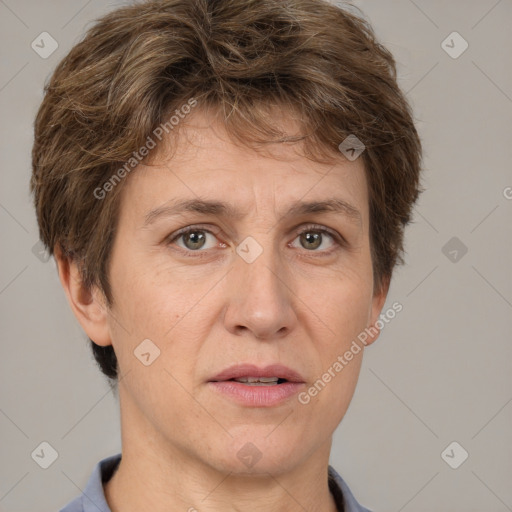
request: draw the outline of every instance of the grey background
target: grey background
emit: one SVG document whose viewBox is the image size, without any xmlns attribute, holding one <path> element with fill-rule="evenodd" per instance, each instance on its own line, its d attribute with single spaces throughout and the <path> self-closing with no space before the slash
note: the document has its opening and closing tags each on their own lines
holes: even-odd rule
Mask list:
<svg viewBox="0 0 512 512">
<path fill-rule="evenodd" d="M 414 223 L 407 229 L 407 265 L 397 269 L 385 309 L 395 301 L 403 303 L 403 311 L 385 327 L 379 340 L 367 350 L 357 390 L 347 415 L 336 432 L 330 463 L 342 474 L 361 503 L 376 511 L 503 512 L 512 510 L 512 345 L 510 336 L 512 305 L 512 199 L 512 172 L 512 142 L 511 1 L 365 0 L 353 3 L 362 8 L 384 44 L 394 53 L 399 65 L 400 83 L 412 103 L 425 150 L 423 185 L 427 188 L 415 210 Z M 118 403 L 93 362 L 86 339 L 71 312 L 59 284 L 53 260 L 43 262 L 31 251 L 39 236 L 28 190 L 33 119 L 40 102 L 44 80 L 94 19 L 121 2 L 42 0 L 0 0 L 1 109 L 0 214 L 1 235 L 0 296 L 2 355 L 0 359 L 0 511 L 38 512 L 56 510 L 80 493 L 97 461 L 120 450 Z M 47 59 L 41 58 L 29 45 L 44 30 L 56 39 L 60 47 Z M 43 440 L 49 442 L 59 453 L 58 459 L 45 471 L 30 456 Z M 470 46 L 458 59 L 452 59 L 440 45 L 452 31 L 458 31 Z M 458 469 L 450 468 L 440 454 L 454 440 L 470 454 Z M 452 237 L 458 237 L 457 259 L 443 248 Z M 468 249 L 461 258 L 461 243 Z M 460 453 L 454 450 L 451 460 L 456 460 Z"/>
</svg>

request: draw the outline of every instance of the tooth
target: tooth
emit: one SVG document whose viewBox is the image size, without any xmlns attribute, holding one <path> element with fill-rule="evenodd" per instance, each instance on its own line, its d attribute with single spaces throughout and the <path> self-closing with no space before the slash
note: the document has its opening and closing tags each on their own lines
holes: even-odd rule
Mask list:
<svg viewBox="0 0 512 512">
<path fill-rule="evenodd" d="M 271 384 L 279 382 L 277 377 L 243 377 L 241 378 L 234 379 L 238 382 L 252 384 L 262 383 L 267 384 Z"/>
</svg>

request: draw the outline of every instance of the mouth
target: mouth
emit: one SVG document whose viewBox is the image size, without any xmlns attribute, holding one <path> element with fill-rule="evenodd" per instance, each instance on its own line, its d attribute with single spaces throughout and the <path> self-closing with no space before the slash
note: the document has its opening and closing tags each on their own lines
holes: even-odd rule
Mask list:
<svg viewBox="0 0 512 512">
<path fill-rule="evenodd" d="M 304 383 L 304 378 L 296 371 L 286 366 L 279 364 L 271 364 L 264 367 L 260 368 L 252 364 L 240 364 L 227 368 L 212 378 L 210 382 L 234 381 L 249 385 L 259 385 L 270 386 L 283 384 L 287 382 L 298 383 Z"/>
<path fill-rule="evenodd" d="M 230 401 L 248 407 L 270 407 L 279 405 L 298 393 L 305 385 L 305 381 L 299 373 L 287 367 L 277 364 L 259 368 L 253 365 L 243 365 L 231 366 L 208 381 L 210 388 Z"/>
<path fill-rule="evenodd" d="M 240 377 L 242 378 L 230 379 L 228 381 L 238 382 L 250 386 L 273 386 L 282 384 L 288 382 L 286 379 L 275 377 Z"/>
</svg>

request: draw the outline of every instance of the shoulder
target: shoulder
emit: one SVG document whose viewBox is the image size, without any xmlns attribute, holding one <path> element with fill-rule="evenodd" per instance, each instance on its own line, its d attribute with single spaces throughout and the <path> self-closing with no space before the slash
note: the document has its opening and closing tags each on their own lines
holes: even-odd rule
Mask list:
<svg viewBox="0 0 512 512">
<path fill-rule="evenodd" d="M 58 512 L 111 512 L 104 495 L 103 484 L 109 480 L 118 466 L 121 459 L 121 454 L 117 454 L 106 458 L 97 463 L 92 473 L 82 494 L 69 503 Z"/>
<path fill-rule="evenodd" d="M 65 506 L 58 511 L 61 512 L 83 512 L 84 510 L 82 500 L 82 496 L 78 496 Z"/>
<path fill-rule="evenodd" d="M 58 511 L 61 512 L 84 512 L 84 507 L 82 499 L 83 495 L 80 495 L 74 499 Z"/>
<path fill-rule="evenodd" d="M 345 512 L 372 512 L 358 503 L 349 488 L 347 484 L 331 465 L 328 469 L 329 486 L 337 502 L 342 503 L 343 508 L 339 508 Z"/>
</svg>

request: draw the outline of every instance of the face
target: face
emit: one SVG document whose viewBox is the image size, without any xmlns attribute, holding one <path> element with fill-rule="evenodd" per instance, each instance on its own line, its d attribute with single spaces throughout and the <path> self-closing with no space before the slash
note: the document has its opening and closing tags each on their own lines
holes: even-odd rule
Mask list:
<svg viewBox="0 0 512 512">
<path fill-rule="evenodd" d="M 341 156 L 333 166 L 309 161 L 292 145 L 274 144 L 264 153 L 234 144 L 219 126 L 197 113 L 182 131 L 171 159 L 163 156 L 152 166 L 141 166 L 130 176 L 123 191 L 119 222 L 109 270 L 114 306 L 107 312 L 105 341 L 113 344 L 120 367 L 119 389 L 124 432 L 134 439 L 143 436 L 156 450 L 202 462 L 221 471 L 277 473 L 292 469 L 317 453 L 329 456 L 331 435 L 346 412 L 358 378 L 363 349 L 339 371 L 332 368 L 361 332 L 377 320 L 385 296 L 374 296 L 369 239 L 369 213 L 367 187 L 362 160 L 348 161 Z M 226 380 L 231 376 L 248 377 L 275 364 L 267 373 L 287 382 L 251 384 Z M 331 378 L 312 393 L 308 392 L 330 368 Z M 260 460 L 251 467 L 244 455 Z"/>
</svg>

